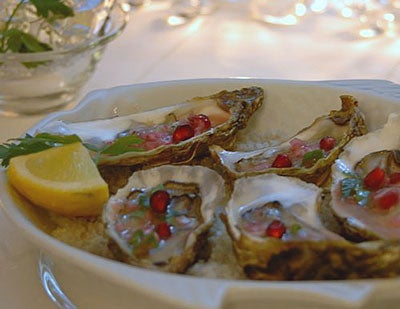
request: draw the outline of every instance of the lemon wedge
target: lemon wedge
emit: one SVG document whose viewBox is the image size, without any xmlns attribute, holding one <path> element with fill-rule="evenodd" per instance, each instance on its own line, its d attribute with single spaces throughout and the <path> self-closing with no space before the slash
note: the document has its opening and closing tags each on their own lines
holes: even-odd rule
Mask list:
<svg viewBox="0 0 400 309">
<path fill-rule="evenodd" d="M 11 159 L 7 173 L 9 181 L 16 189 L 20 193 L 36 205 L 46 208 L 60 214 L 71 216 L 91 216 L 100 214 L 103 206 L 109 197 L 108 186 L 101 176 L 87 149 L 80 143 L 74 143 L 63 146 L 53 148 L 32 154 L 15 157 Z"/>
</svg>

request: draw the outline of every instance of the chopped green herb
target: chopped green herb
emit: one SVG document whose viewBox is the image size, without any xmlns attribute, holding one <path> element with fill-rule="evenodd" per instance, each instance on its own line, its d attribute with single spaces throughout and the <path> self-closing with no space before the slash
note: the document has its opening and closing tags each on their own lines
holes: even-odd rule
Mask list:
<svg viewBox="0 0 400 309">
<path fill-rule="evenodd" d="M 159 243 L 159 241 L 157 237 L 156 237 L 154 232 L 151 233 L 146 235 L 143 241 L 143 245 L 144 243 L 149 249 L 156 248 L 158 247 Z"/>
<path fill-rule="evenodd" d="M 357 203 L 358 205 L 363 206 L 367 205 L 370 193 L 370 191 L 363 188 L 363 183 L 361 178 L 356 174 L 349 174 L 349 176 L 348 177 L 341 180 L 341 189 L 342 197 L 346 198 L 353 197 Z"/>
<path fill-rule="evenodd" d="M 296 224 L 291 225 L 289 230 L 291 234 L 296 235 L 297 235 L 300 230 L 302 229 L 302 226 L 301 225 L 296 223 Z"/>
<path fill-rule="evenodd" d="M 362 185 L 361 179 L 359 177 L 355 177 L 353 174 L 353 176 L 342 179 L 341 184 L 341 189 L 342 195 L 345 199 L 346 198 L 353 196 L 356 192 L 358 188 Z"/>
<path fill-rule="evenodd" d="M 142 240 L 143 236 L 144 238 L 144 233 L 142 229 L 137 229 L 133 234 L 129 242 L 129 244 L 133 246 L 133 250 L 138 247 L 141 244 Z"/>
<path fill-rule="evenodd" d="M 138 204 L 141 206 L 146 207 L 150 207 L 150 198 L 148 194 L 146 193 L 142 193 L 144 194 L 140 194 L 138 200 Z"/>
<path fill-rule="evenodd" d="M 359 187 L 356 191 L 355 196 L 354 196 L 357 202 L 360 206 L 365 206 L 367 205 L 370 193 L 370 191 L 360 188 Z"/>
<path fill-rule="evenodd" d="M 142 219 L 144 218 L 147 212 L 148 211 L 142 210 L 135 210 L 129 213 L 128 214 L 129 218 L 133 218 Z"/>
<path fill-rule="evenodd" d="M 322 150 L 321 149 L 317 149 L 317 150 L 310 151 L 304 154 L 302 161 L 302 165 L 306 167 L 311 167 L 320 159 L 324 157 L 324 154 Z"/>
<path fill-rule="evenodd" d="M 143 230 L 141 229 L 137 229 L 133 234 L 129 242 L 129 243 L 132 247 L 132 254 L 143 255 L 147 254 L 147 252 L 151 249 L 158 247 L 159 243 L 159 241 L 154 232 L 152 232 L 148 234 L 144 234 Z"/>
</svg>

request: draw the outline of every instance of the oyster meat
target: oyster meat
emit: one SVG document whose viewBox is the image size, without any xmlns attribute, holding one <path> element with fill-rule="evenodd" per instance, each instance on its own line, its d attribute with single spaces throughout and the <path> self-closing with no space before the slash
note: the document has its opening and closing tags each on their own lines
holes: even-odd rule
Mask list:
<svg viewBox="0 0 400 309">
<path fill-rule="evenodd" d="M 345 147 L 343 152 L 332 167 L 331 201 L 330 206 L 333 213 L 343 223 L 343 232 L 346 237 L 355 241 L 383 239 L 387 240 L 400 239 L 400 140 L 399 136 L 400 128 L 400 115 L 391 114 L 384 127 L 360 137 L 355 138 Z"/>
<path fill-rule="evenodd" d="M 110 247 L 118 258 L 130 264 L 163 271 L 183 273 L 201 255 L 206 253 L 207 232 L 214 222 L 214 214 L 215 210 L 225 198 L 225 185 L 223 179 L 213 170 L 200 166 L 179 166 L 165 165 L 160 167 L 140 171 L 133 173 L 127 185 L 118 191 L 116 195 L 111 197 L 104 210 L 103 217 L 106 227 L 106 231 L 110 238 Z"/>
<path fill-rule="evenodd" d="M 342 149 L 354 136 L 363 135 L 366 131 L 363 114 L 359 111 L 357 99 L 349 95 L 341 95 L 341 100 L 342 106 L 340 110 L 331 111 L 329 115 L 319 117 L 308 127 L 302 130 L 288 140 L 275 146 L 271 146 L 251 151 L 229 151 L 224 149 L 220 146 L 212 146 L 210 149 L 212 154 L 217 160 L 228 172 L 231 176 L 235 178 L 260 174 L 265 173 L 275 173 L 281 175 L 298 177 L 308 182 L 312 182 L 319 185 L 325 181 L 330 172 L 330 166 L 338 156 Z"/>
<path fill-rule="evenodd" d="M 263 103 L 264 93 L 263 89 L 259 87 L 251 87 L 232 91 L 224 91 L 205 97 L 196 97 L 180 104 L 160 108 L 135 114 L 107 119 L 102 119 L 84 122 L 66 122 L 59 120 L 48 123 L 38 132 L 46 132 L 54 134 L 67 135 L 76 134 L 87 144 L 93 148 L 101 150 L 98 160 L 100 165 L 159 165 L 185 161 L 207 150 L 209 145 L 215 144 L 230 148 L 233 143 L 238 131 L 246 126 L 249 119 L 252 115 Z M 109 147 L 122 140 L 125 148 L 124 153 L 117 153 L 109 151 Z"/>
<path fill-rule="evenodd" d="M 252 279 L 269 280 L 294 280 L 359 278 L 389 276 L 396 276 L 400 271 L 400 248 L 398 244 L 392 246 L 385 243 L 365 243 L 361 245 L 351 243 L 340 236 L 326 229 L 320 218 L 321 189 L 313 184 L 307 183 L 299 179 L 271 174 L 264 174 L 256 176 L 241 178 L 235 181 L 234 190 L 226 208 L 226 215 L 223 219 L 233 242 L 233 247 L 239 263 L 248 277 Z"/>
</svg>

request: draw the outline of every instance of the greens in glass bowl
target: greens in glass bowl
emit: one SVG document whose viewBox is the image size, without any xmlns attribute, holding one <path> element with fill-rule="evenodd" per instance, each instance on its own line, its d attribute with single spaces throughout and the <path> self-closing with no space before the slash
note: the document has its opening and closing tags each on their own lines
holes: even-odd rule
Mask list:
<svg viewBox="0 0 400 309">
<path fill-rule="evenodd" d="M 127 13 L 114 0 L 6 0 L 0 4 L 0 113 L 4 115 L 24 115 L 45 113 L 63 107 L 74 100 L 82 87 L 94 72 L 96 65 L 101 58 L 106 45 L 122 32 L 127 22 Z"/>
</svg>

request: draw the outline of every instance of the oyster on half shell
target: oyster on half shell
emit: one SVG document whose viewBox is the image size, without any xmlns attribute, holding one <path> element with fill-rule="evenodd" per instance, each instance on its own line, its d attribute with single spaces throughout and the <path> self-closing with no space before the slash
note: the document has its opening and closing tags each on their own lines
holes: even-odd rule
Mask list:
<svg viewBox="0 0 400 309">
<path fill-rule="evenodd" d="M 160 167 L 139 171 L 132 174 L 127 185 L 111 197 L 104 210 L 103 217 L 106 227 L 106 231 L 110 238 L 110 248 L 119 259 L 128 263 L 142 267 L 170 272 L 182 273 L 200 256 L 206 253 L 206 235 L 213 223 L 215 210 L 223 201 L 225 197 L 225 185 L 223 179 L 213 170 L 200 166 L 179 166 L 165 165 Z"/>
<path fill-rule="evenodd" d="M 330 172 L 330 166 L 338 156 L 342 149 L 354 136 L 363 135 L 366 131 L 363 114 L 358 109 L 358 102 L 353 96 L 347 95 L 341 95 L 341 100 L 342 106 L 340 110 L 333 110 L 328 115 L 317 118 L 309 127 L 305 128 L 289 139 L 275 146 L 270 146 L 252 151 L 228 151 L 219 146 L 212 146 L 210 149 L 212 154 L 221 165 L 227 170 L 229 174 L 235 178 L 266 173 L 275 173 L 281 175 L 298 177 L 308 182 L 312 182 L 319 185 L 325 181 Z M 320 146 L 323 139 L 327 141 L 327 145 Z"/>
<path fill-rule="evenodd" d="M 223 219 L 233 242 L 233 247 L 239 263 L 248 277 L 252 279 L 269 280 L 294 280 L 358 278 L 396 276 L 400 271 L 400 244 L 374 243 L 354 244 L 327 229 L 320 218 L 321 189 L 314 185 L 296 178 L 280 176 L 273 174 L 264 174 L 256 176 L 239 178 L 235 181 L 233 193 L 226 207 L 226 214 Z"/>
<path fill-rule="evenodd" d="M 224 91 L 205 97 L 196 97 L 183 103 L 134 114 L 106 119 L 102 119 L 76 123 L 57 120 L 46 124 L 40 131 L 54 134 L 67 135 L 76 134 L 86 143 L 97 149 L 102 149 L 113 144 L 119 139 L 137 135 L 141 140 L 135 141 L 125 153 L 119 154 L 110 154 L 103 151 L 98 158 L 99 165 L 159 165 L 185 161 L 208 149 L 208 145 L 215 144 L 230 148 L 238 131 L 246 126 L 249 119 L 252 115 L 263 103 L 264 93 L 263 89 L 259 87 L 249 87 L 231 91 Z"/>
<path fill-rule="evenodd" d="M 382 239 L 389 240 L 400 240 L 400 139 L 399 135 L 400 129 L 400 115 L 391 114 L 383 128 L 374 131 L 354 139 L 345 147 L 343 152 L 332 167 L 331 201 L 330 206 L 333 213 L 343 225 L 343 234 L 350 239 L 357 241 Z"/>
</svg>

